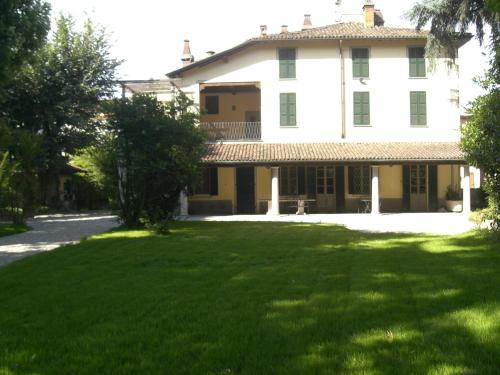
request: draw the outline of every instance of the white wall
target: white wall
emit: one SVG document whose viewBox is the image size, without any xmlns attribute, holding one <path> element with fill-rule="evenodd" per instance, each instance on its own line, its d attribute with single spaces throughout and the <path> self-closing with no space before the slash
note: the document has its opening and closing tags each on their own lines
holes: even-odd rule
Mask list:
<svg viewBox="0 0 500 375">
<path fill-rule="evenodd" d="M 384 141 L 457 141 L 459 137 L 459 106 L 450 100 L 450 90 L 458 88 L 458 77 L 456 71 L 450 71 L 439 61 L 436 71 L 427 73 L 427 79 L 409 79 L 407 47 L 418 45 L 419 41 L 396 41 L 344 42 L 346 97 L 346 139 L 341 140 L 341 98 L 339 46 L 338 41 L 288 42 L 290 41 L 252 47 L 221 61 L 186 72 L 180 85 L 186 91 L 195 92 L 195 100 L 199 103 L 199 82 L 234 82 L 257 81 L 261 83 L 261 112 L 263 141 L 273 143 L 279 142 Z M 295 92 L 297 97 L 297 126 L 292 128 L 279 127 L 279 92 Z M 353 91 L 370 91 L 370 116 L 371 123 L 369 127 L 357 127 L 353 125 L 352 103 Z M 370 78 L 362 82 L 352 78 L 351 46 L 370 47 Z M 297 47 L 297 79 L 280 80 L 276 47 Z M 427 91 L 427 127 L 410 127 L 410 91 Z"/>
</svg>

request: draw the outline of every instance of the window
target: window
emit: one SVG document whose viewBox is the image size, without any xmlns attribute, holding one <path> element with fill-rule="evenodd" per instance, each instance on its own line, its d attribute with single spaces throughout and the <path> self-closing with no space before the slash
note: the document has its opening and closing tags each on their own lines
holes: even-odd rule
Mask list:
<svg viewBox="0 0 500 375">
<path fill-rule="evenodd" d="M 369 78 L 369 52 L 368 48 L 353 48 L 352 51 L 353 74 L 353 78 Z"/>
<path fill-rule="evenodd" d="M 426 77 L 425 56 L 425 47 L 413 47 L 408 49 L 409 63 L 409 77 Z"/>
<path fill-rule="evenodd" d="M 288 167 L 280 167 L 280 179 L 279 183 L 280 189 L 280 195 L 306 195 L 306 168 L 301 166 L 290 166 Z"/>
<path fill-rule="evenodd" d="M 422 126 L 427 124 L 426 117 L 426 92 L 414 91 L 416 92 L 410 92 L 410 124 L 413 126 Z"/>
<path fill-rule="evenodd" d="M 332 166 L 325 167 L 316 167 L 316 190 L 317 194 L 333 194 L 334 192 L 335 182 L 334 177 L 335 179 L 335 168 Z"/>
<path fill-rule="evenodd" d="M 219 114 L 219 97 L 217 96 L 206 96 L 205 99 L 205 105 L 206 113 L 209 114 Z"/>
<path fill-rule="evenodd" d="M 197 183 L 194 189 L 194 194 L 211 195 L 218 195 L 218 171 L 217 167 L 203 167 L 200 171 L 200 175 Z"/>
<path fill-rule="evenodd" d="M 426 193 L 426 165 L 412 165 L 410 168 L 410 190 L 413 195 L 419 193 L 421 194 Z"/>
<path fill-rule="evenodd" d="M 296 126 L 296 93 L 280 93 L 280 126 Z"/>
<path fill-rule="evenodd" d="M 353 97 L 354 109 L 353 107 L 354 120 L 353 121 L 354 125 L 370 125 L 370 109 L 369 96 L 369 92 L 353 92 Z"/>
<path fill-rule="evenodd" d="M 279 79 L 287 79 L 296 78 L 296 50 L 292 48 L 282 48 L 278 50 L 279 64 Z"/>
<path fill-rule="evenodd" d="M 370 166 L 354 166 L 348 168 L 348 185 L 349 194 L 356 195 L 363 195 L 370 194 L 371 189 L 370 176 Z"/>
</svg>

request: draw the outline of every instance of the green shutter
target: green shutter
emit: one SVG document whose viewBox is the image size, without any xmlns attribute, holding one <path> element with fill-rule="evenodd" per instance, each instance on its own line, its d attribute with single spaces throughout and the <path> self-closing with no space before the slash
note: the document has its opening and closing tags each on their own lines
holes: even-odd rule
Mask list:
<svg viewBox="0 0 500 375">
<path fill-rule="evenodd" d="M 353 73 L 353 78 L 369 78 L 369 53 L 368 48 L 353 48 L 352 51 Z"/>
<path fill-rule="evenodd" d="M 426 92 L 410 92 L 410 122 L 412 126 L 427 125 L 426 116 Z"/>
<path fill-rule="evenodd" d="M 279 75 L 280 79 L 292 78 L 296 78 L 296 49 L 285 48 L 287 49 L 278 49 L 279 65 Z"/>
<path fill-rule="evenodd" d="M 280 93 L 280 126 L 296 126 L 296 93 Z"/>
<path fill-rule="evenodd" d="M 404 165 L 403 168 L 402 191 L 403 189 L 403 210 L 408 211 L 410 210 L 410 168 L 408 165 Z"/>
<path fill-rule="evenodd" d="M 416 47 L 414 48 L 409 48 L 409 73 L 410 77 L 426 77 L 425 56 L 425 49 L 422 47 Z"/>
<path fill-rule="evenodd" d="M 216 167 L 211 167 L 210 170 L 210 175 L 209 179 L 210 183 L 210 195 L 218 195 L 218 168 Z"/>
<path fill-rule="evenodd" d="M 354 103 L 353 107 L 354 121 L 353 120 L 354 125 L 370 125 L 370 107 L 369 92 L 353 92 L 353 103 Z"/>
</svg>

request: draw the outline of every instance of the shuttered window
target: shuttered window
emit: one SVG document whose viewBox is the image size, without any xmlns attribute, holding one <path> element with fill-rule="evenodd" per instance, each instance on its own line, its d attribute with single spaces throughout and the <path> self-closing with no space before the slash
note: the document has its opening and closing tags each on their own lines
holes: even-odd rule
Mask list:
<svg viewBox="0 0 500 375">
<path fill-rule="evenodd" d="M 412 91 L 410 94 L 410 124 L 413 126 L 422 126 L 427 124 L 426 115 L 426 92 L 416 91 Z"/>
<path fill-rule="evenodd" d="M 211 195 L 218 195 L 218 167 L 203 167 L 200 171 L 199 179 L 194 189 L 194 194 Z"/>
<path fill-rule="evenodd" d="M 368 48 L 353 48 L 352 51 L 353 74 L 353 78 L 369 78 L 369 52 Z"/>
<path fill-rule="evenodd" d="M 280 126 L 296 126 L 296 93 L 280 93 Z"/>
<path fill-rule="evenodd" d="M 426 77 L 425 54 L 425 47 L 413 47 L 409 49 L 408 53 L 409 57 L 409 77 Z"/>
<path fill-rule="evenodd" d="M 370 125 L 370 107 L 369 92 L 353 92 L 353 111 L 354 117 L 353 121 L 354 125 Z"/>
<path fill-rule="evenodd" d="M 296 49 L 290 48 L 282 48 L 278 50 L 279 64 L 279 75 L 280 79 L 296 78 Z"/>
</svg>

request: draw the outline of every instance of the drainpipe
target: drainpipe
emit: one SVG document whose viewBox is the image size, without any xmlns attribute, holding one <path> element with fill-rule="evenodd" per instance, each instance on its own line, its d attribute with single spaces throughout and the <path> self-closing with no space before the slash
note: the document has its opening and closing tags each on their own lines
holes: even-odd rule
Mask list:
<svg viewBox="0 0 500 375">
<path fill-rule="evenodd" d="M 341 38 L 339 41 L 339 53 L 340 61 L 341 95 L 341 124 L 342 122 L 341 138 L 344 139 L 346 138 L 346 129 L 345 106 L 345 69 L 344 58 L 342 48 L 342 44 L 343 42 Z"/>
</svg>

